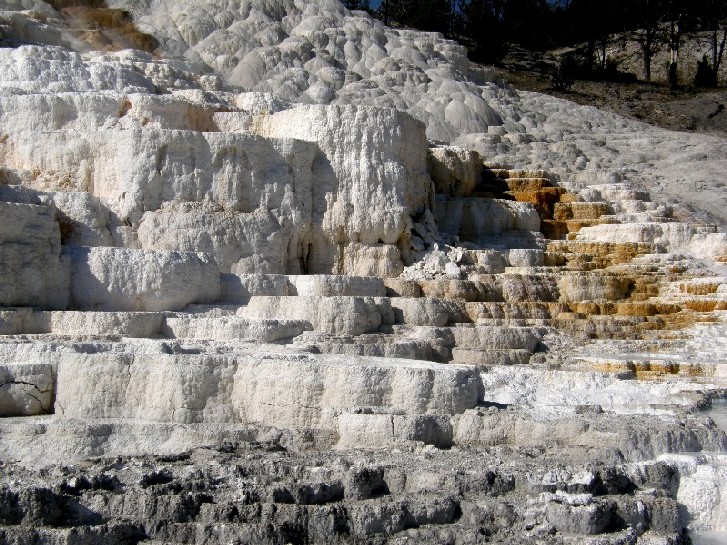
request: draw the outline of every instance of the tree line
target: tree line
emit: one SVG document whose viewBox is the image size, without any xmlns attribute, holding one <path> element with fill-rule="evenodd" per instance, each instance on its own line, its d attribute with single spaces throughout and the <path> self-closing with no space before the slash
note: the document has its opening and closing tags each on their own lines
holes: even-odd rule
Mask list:
<svg viewBox="0 0 727 545">
<path fill-rule="evenodd" d="M 585 49 L 576 61 L 570 60 L 583 73 L 597 75 L 611 69 L 607 52 L 614 35 L 628 35 L 637 42 L 643 62 L 642 78 L 650 81 L 653 55 L 663 47 L 669 48 L 671 59 L 669 81 L 676 87 L 680 44 L 687 33 L 702 31 L 710 34 L 710 53 L 699 65 L 697 74 L 698 84 L 715 86 L 727 42 L 727 0 L 446 0 L 383 0 L 374 8 L 365 0 L 344 0 L 348 8 L 365 9 L 386 23 L 441 33 L 468 45 L 471 60 L 487 63 L 497 62 L 505 55 L 509 44 L 516 44 L 527 49 L 539 51 L 582 43 Z"/>
</svg>

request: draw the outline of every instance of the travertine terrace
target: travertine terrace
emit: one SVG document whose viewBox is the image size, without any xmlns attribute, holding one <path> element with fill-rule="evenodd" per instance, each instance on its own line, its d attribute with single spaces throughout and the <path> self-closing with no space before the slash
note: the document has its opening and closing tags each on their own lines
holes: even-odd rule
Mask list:
<svg viewBox="0 0 727 545">
<path fill-rule="evenodd" d="M 727 211 L 727 141 L 712 137 L 671 133 L 586 107 L 470 77 L 464 48 L 438 35 L 387 28 L 364 13 L 348 11 L 335 0 L 76 1 L 6 0 L 0 4 L 0 469 L 0 543 L 405 543 L 682 544 L 700 532 L 727 532 L 727 436 L 703 411 L 727 393 Z"/>
</svg>

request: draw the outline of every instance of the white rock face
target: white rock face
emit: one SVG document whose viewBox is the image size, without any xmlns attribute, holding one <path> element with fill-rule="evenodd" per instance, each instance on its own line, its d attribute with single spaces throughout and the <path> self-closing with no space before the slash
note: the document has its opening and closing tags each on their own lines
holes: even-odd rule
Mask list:
<svg viewBox="0 0 727 545">
<path fill-rule="evenodd" d="M 629 279 L 614 275 L 598 276 L 585 272 L 563 274 L 558 282 L 561 302 L 602 301 L 617 301 L 625 297 L 629 287 Z"/>
<path fill-rule="evenodd" d="M 464 81 L 460 76 L 466 72 L 466 54 L 464 48 L 435 34 L 389 29 L 379 22 L 359 12 L 350 12 L 337 2 L 329 1 L 302 4 L 290 1 L 274 4 L 239 2 L 208 2 L 203 5 L 190 1 L 179 2 L 171 6 L 124 0 L 116 0 L 108 5 L 131 10 L 138 24 L 153 31 L 165 49 L 173 53 L 204 62 L 231 83 L 256 91 L 272 92 L 285 99 L 306 103 L 363 104 L 396 108 L 407 111 L 427 124 L 429 138 L 448 140 L 460 132 L 473 132 L 489 125 L 500 125 L 503 121 L 473 84 Z M 420 99 L 425 95 L 432 97 L 424 101 Z"/>
<path fill-rule="evenodd" d="M 243 318 L 263 319 L 269 318 L 306 321 L 312 324 L 315 330 L 337 335 L 357 335 L 377 331 L 382 324 L 394 324 L 394 317 L 389 300 L 384 298 L 349 296 L 333 296 L 329 297 L 309 296 L 284 297 L 270 296 L 254 296 L 240 312 Z"/>
<path fill-rule="evenodd" d="M 48 194 L 49 199 L 57 209 L 59 222 L 64 232 L 63 243 L 67 245 L 86 246 L 115 246 L 114 234 L 121 236 L 117 232 L 118 226 L 112 224 L 111 215 L 108 209 L 103 206 L 99 199 L 88 193 L 82 192 L 54 192 Z"/>
<path fill-rule="evenodd" d="M 392 300 L 392 305 L 397 324 L 444 326 L 451 323 L 468 322 L 461 304 L 456 301 L 432 298 L 418 298 L 400 297 Z"/>
<path fill-rule="evenodd" d="M 358 296 L 381 297 L 385 296 L 384 281 L 380 278 L 333 275 L 290 275 L 286 278 L 290 284 L 290 295 L 309 296 Z"/>
<path fill-rule="evenodd" d="M 577 235 L 577 239 L 581 240 L 604 241 L 617 240 L 637 243 L 641 242 L 654 243 L 671 252 L 688 251 L 693 239 L 699 232 L 699 225 L 676 223 L 635 223 L 610 225 L 606 224 L 583 228 Z M 695 243 L 695 247 L 699 248 L 698 243 Z M 703 235 L 708 233 L 699 233 Z"/>
<path fill-rule="evenodd" d="M 6 306 L 37 306 L 54 309 L 63 309 L 68 306 L 69 296 L 70 264 L 68 258 L 61 255 L 61 239 L 60 230 L 52 207 L 28 204 L 9 203 L 0 201 L 0 286 L 0 304 Z"/>
<path fill-rule="evenodd" d="M 468 81 L 465 48 L 432 33 L 388 29 L 362 12 L 350 12 L 334 1 L 266 3 L 261 2 L 208 0 L 202 4 L 189 0 L 170 5 L 142 0 L 113 0 L 108 6 L 129 10 L 138 26 L 158 38 L 163 54 L 181 56 L 172 62 L 140 52 L 87 53 L 83 56 L 61 48 L 29 46 L 1 51 L 5 90 L 11 94 L 98 90 L 148 94 L 160 89 L 185 94 L 198 90 L 215 93 L 212 103 L 234 102 L 221 97 L 224 82 L 267 93 L 267 97 L 248 95 L 234 104 L 243 110 L 276 111 L 288 101 L 307 103 L 373 105 L 404 110 L 425 123 L 429 139 L 458 143 L 495 162 L 517 167 L 556 170 L 564 179 L 590 183 L 615 178 L 652 186 L 665 200 L 669 194 L 725 220 L 724 201 L 709 197 L 727 162 L 723 139 L 689 134 L 677 135 L 591 108 L 536 93 L 517 93 L 500 83 Z M 36 8 L 48 17 L 46 24 L 15 11 L 6 12 L 13 21 L 8 39 L 57 46 L 69 32 L 53 10 L 38 0 Z M 137 117 L 154 128 L 158 122 L 170 128 L 204 127 L 195 121 L 176 126 L 170 119 L 187 119 L 184 104 L 169 104 Z M 211 68 L 211 74 L 198 75 L 204 64 Z M 124 118 L 136 118 L 135 107 Z M 208 119 L 195 114 L 188 119 Z"/>
<path fill-rule="evenodd" d="M 0 201 L 12 203 L 32 204 L 49 206 L 55 210 L 55 218 L 59 225 L 61 233 L 61 243 L 68 245 L 103 246 L 112 246 L 114 242 L 114 235 L 120 236 L 121 226 L 113 224 L 110 213 L 97 198 L 88 193 L 72 191 L 46 192 L 36 191 L 25 185 L 5 185 L 0 187 Z M 22 178 L 18 178 L 17 182 L 27 182 Z"/>
<path fill-rule="evenodd" d="M 725 486 L 727 479 L 727 457 L 722 454 L 703 454 L 701 455 L 665 455 L 659 458 L 672 463 L 678 468 L 680 474 L 679 487 L 677 496 L 680 504 L 684 505 L 690 528 L 696 531 L 711 531 L 722 532 L 727 531 L 727 519 L 724 508 L 727 503 L 727 490 Z"/>
<path fill-rule="evenodd" d="M 539 236 L 540 219 L 536 211 L 529 204 L 512 201 L 500 200 L 488 200 L 468 198 L 438 198 L 434 208 L 438 226 L 440 230 L 457 236 L 464 241 L 481 241 L 496 237 L 507 236 L 512 239 L 519 238 L 525 241 L 532 237 L 534 244 Z"/>
<path fill-rule="evenodd" d="M 11 364 L 0 365 L 0 416 L 28 416 L 51 413 L 53 404 L 53 385 L 54 379 L 51 366 L 43 364 Z"/>
<path fill-rule="evenodd" d="M 254 320 L 233 316 L 206 317 L 182 316 L 168 317 L 164 320 L 164 335 L 172 338 L 244 341 L 269 343 L 283 339 L 291 339 L 312 328 L 310 322 L 299 320 Z"/>
<path fill-rule="evenodd" d="M 90 336 L 121 336 L 135 338 L 148 338 L 158 336 L 162 329 L 163 315 L 159 313 L 72 311 L 38 311 L 26 313 L 15 311 L 17 320 L 12 334 L 39 334 L 66 335 L 83 337 Z"/>
<path fill-rule="evenodd" d="M 386 448 L 403 443 L 407 453 L 443 466 L 470 447 L 499 468 L 475 486 L 506 486 L 511 458 L 543 452 L 527 465 L 639 461 L 670 450 L 725 449 L 725 436 L 693 413 L 724 385 L 725 332 L 713 323 L 726 308 L 724 270 L 710 259 L 727 258 L 727 240 L 719 225 L 696 224 L 681 204 L 649 201 L 679 197 L 717 218 L 727 219 L 722 193 L 696 190 L 713 187 L 727 166 L 724 141 L 696 135 L 676 135 L 550 97 L 516 92 L 504 84 L 468 80 L 465 49 L 434 34 L 391 29 L 332 0 L 181 0 L 177 2 L 106 0 L 109 6 L 129 10 L 139 28 L 156 36 L 161 46 L 152 54 L 136 51 L 99 52 L 42 0 L 11 0 L 1 12 L 0 75 L 0 414 L 30 417 L 0 423 L 0 453 L 38 461 L 40 448 L 56 442 L 55 459 L 180 451 L 267 435 L 303 442 L 306 448 Z M 544 495 L 513 515 L 561 524 L 563 518 L 599 514 L 589 493 L 558 495 L 561 507 L 538 507 L 558 500 Z M 468 487 L 471 466 L 459 466 L 453 483 L 401 475 L 398 495 L 429 486 L 440 492 Z M 679 345 L 677 326 L 703 320 L 712 326 Z M 492 186 L 524 187 L 490 200 L 487 176 L 508 174 Z M 431 531 L 424 515 L 411 515 L 409 538 Z M 462 524 L 476 511 L 496 512 L 488 505 L 462 504 Z M 544 521 L 530 536 L 558 541 Z M 702 503 L 715 512 L 720 504 L 714 493 Z M 610 537 L 634 540 L 632 527 Z M 700 505 L 696 478 L 688 500 Z M 545 240 L 548 226 L 564 240 Z M 592 487 L 597 477 L 570 484 Z"/>
<path fill-rule="evenodd" d="M 290 284 L 286 275 L 255 274 L 221 274 L 221 288 L 220 301 L 228 303 L 246 303 L 251 296 L 259 295 L 272 296 L 286 296 L 290 295 Z"/>
<path fill-rule="evenodd" d="M 5 167 L 40 171 L 48 174 L 36 178 L 31 185 L 38 189 L 62 187 L 92 192 L 103 200 L 124 220 L 139 221 L 144 212 L 157 210 L 163 203 L 210 201 L 233 211 L 252 212 L 262 203 L 274 209 L 283 206 L 286 199 L 293 207 L 295 190 L 305 195 L 310 192 L 311 167 L 315 147 L 303 142 L 290 140 L 273 140 L 239 134 L 203 133 L 145 129 L 146 130 L 76 132 L 67 130 L 40 134 L 22 131 L 5 140 L 0 153 Z M 253 172 L 265 172 L 267 176 L 253 176 Z"/>
<path fill-rule="evenodd" d="M 319 408 L 339 409 L 361 407 L 388 407 L 392 412 L 401 411 L 407 414 L 457 414 L 476 404 L 478 392 L 476 379 L 471 369 L 452 365 L 442 372 L 432 373 L 429 364 L 401 361 L 389 367 L 387 360 L 374 358 L 352 365 L 344 360 L 330 357 L 318 362 L 305 358 L 298 360 L 274 362 L 279 371 L 271 374 L 270 363 L 264 360 L 238 368 L 233 396 L 239 403 L 246 420 L 271 425 L 284 421 L 293 423 L 293 427 L 321 427 L 327 417 Z M 280 401 L 271 407 L 266 401 L 272 397 Z"/>
<path fill-rule="evenodd" d="M 230 213 L 221 209 L 208 212 L 197 210 L 193 205 L 171 207 L 155 212 L 146 213 L 142 219 L 138 232 L 140 245 L 145 249 L 160 251 L 203 251 L 214 256 L 222 271 L 238 274 L 281 274 L 288 271 L 299 272 L 301 263 L 299 256 L 308 247 L 301 238 L 307 225 L 304 219 L 299 223 L 289 218 L 276 218 L 263 208 L 247 213 Z"/>
<path fill-rule="evenodd" d="M 176 109 L 164 110 L 142 95 L 133 95 L 118 106 L 119 97 L 103 95 L 100 102 L 76 100 L 75 108 L 97 109 L 97 117 L 83 120 L 102 130 L 79 133 L 78 124 L 57 122 L 57 131 L 20 130 L 0 144 L 0 162 L 29 180 L 24 185 L 51 193 L 73 228 L 67 243 L 98 246 L 117 244 L 160 250 L 211 252 L 224 272 L 249 273 L 331 272 L 390 276 L 400 273 L 409 248 L 410 215 L 422 213 L 431 200 L 431 184 L 426 173 L 424 127 L 405 114 L 391 110 L 352 107 L 307 107 L 253 118 L 249 129 L 267 137 L 241 133 L 175 131 L 132 120 L 128 131 L 117 126 L 138 106 L 164 118 L 176 119 Z M 75 109 L 71 114 L 52 113 L 53 119 L 81 116 Z M 343 155 L 336 152 L 340 144 L 348 146 L 352 153 Z M 78 197 L 68 191 L 92 193 L 95 197 Z M 51 106 L 42 104 L 23 104 L 25 108 Z M 186 104 L 193 112 L 197 105 L 187 100 Z M 116 116 L 114 121 L 104 121 L 105 116 Z M 204 115 L 185 113 L 195 119 Z"/>
<path fill-rule="evenodd" d="M 56 411 L 73 418 L 140 418 L 144 420 L 173 422 L 250 423 L 292 428 L 336 428 L 335 413 L 347 408 L 375 407 L 412 414 L 456 414 L 476 405 L 478 393 L 477 380 L 471 368 L 451 366 L 432 374 L 432 364 L 408 361 L 373 358 L 355 364 L 334 356 L 272 356 L 237 358 L 218 356 L 180 356 L 160 355 L 153 357 L 134 358 L 129 356 L 108 354 L 94 357 L 63 358 L 58 367 Z"/>
<path fill-rule="evenodd" d="M 457 197 L 468 197 L 472 191 L 481 180 L 482 159 L 476 152 L 463 148 L 452 146 L 438 146 L 430 149 L 427 158 L 429 168 L 437 193 Z"/>
<path fill-rule="evenodd" d="M 179 310 L 192 303 L 211 303 L 217 301 L 220 293 L 219 268 L 209 255 L 200 253 L 164 252 L 97 247 L 93 248 L 70 248 L 67 252 L 72 264 L 71 305 L 75 309 L 91 310 L 126 311 Z"/>
<path fill-rule="evenodd" d="M 496 328 L 485 326 L 476 326 L 474 327 L 460 327 L 452 328 L 455 344 L 464 349 L 475 349 L 480 350 L 491 349 L 498 350 L 523 349 L 532 352 L 542 337 L 533 329 L 520 327 Z"/>
<path fill-rule="evenodd" d="M 382 244 L 408 251 L 410 216 L 422 213 L 429 204 L 432 197 L 431 183 L 426 168 L 424 126 L 409 116 L 395 110 L 346 106 L 323 107 L 306 105 L 255 119 L 252 131 L 265 136 L 280 137 L 286 136 L 316 143 L 323 155 L 315 161 L 319 167 L 313 194 L 314 229 L 317 224 L 328 247 L 319 253 L 315 244 L 312 249 L 310 272 L 343 269 L 343 263 L 329 263 L 336 254 L 335 246 L 356 243 L 364 247 Z"/>
</svg>

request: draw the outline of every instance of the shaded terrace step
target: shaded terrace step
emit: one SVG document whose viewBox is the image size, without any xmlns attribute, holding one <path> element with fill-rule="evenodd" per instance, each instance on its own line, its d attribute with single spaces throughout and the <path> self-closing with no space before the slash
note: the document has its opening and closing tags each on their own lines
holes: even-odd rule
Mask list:
<svg viewBox="0 0 727 545">
<path fill-rule="evenodd" d="M 268 274 L 222 274 L 221 279 L 221 300 L 229 302 L 244 302 L 252 296 L 360 296 L 381 297 L 386 294 L 383 278 L 339 275 L 290 275 Z"/>
<path fill-rule="evenodd" d="M 161 335 L 164 312 L 111 312 L 89 311 L 35 311 L 28 307 L 13 309 L 0 309 L 0 335 L 34 334 L 46 334 L 76 336 L 118 336 L 148 338 Z"/>
<path fill-rule="evenodd" d="M 169 338 L 188 339 L 227 340 L 256 341 L 266 343 L 296 337 L 305 331 L 312 330 L 310 321 L 298 320 L 255 319 L 243 318 L 238 316 L 202 317 L 194 315 L 177 314 L 165 318 L 162 330 L 165 336 Z"/>
</svg>

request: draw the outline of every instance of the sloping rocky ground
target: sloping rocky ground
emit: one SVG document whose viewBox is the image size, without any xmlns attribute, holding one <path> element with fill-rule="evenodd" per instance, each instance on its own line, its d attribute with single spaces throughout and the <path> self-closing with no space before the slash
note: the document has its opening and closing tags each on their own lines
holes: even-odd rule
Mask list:
<svg viewBox="0 0 727 545">
<path fill-rule="evenodd" d="M 78 2 L 10 0 L 0 13 L 0 335 L 0 535 L 5 543 L 320 543 L 688 543 L 688 532 L 726 531 L 725 432 L 701 411 L 726 393 L 725 331 L 727 243 L 723 183 L 727 144 L 719 137 L 677 134 L 537 93 L 518 93 L 504 84 L 468 79 L 464 49 L 436 35 L 392 29 L 334 2 Z"/>
<path fill-rule="evenodd" d="M 713 135 L 724 138 L 727 134 L 727 89 L 723 86 L 713 89 L 695 88 L 691 80 L 681 80 L 680 89 L 672 90 L 666 81 L 655 81 L 650 83 L 642 81 L 620 82 L 576 79 L 568 92 L 554 89 L 553 76 L 558 66 L 556 54 L 561 51 L 542 54 L 518 50 L 502 60 L 503 68 L 470 63 L 470 72 L 473 77 L 488 80 L 503 80 L 519 90 L 540 92 L 582 104 L 613 112 L 619 115 L 669 130 Z"/>
</svg>

